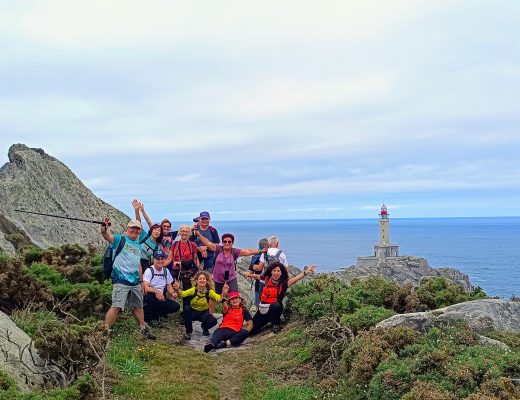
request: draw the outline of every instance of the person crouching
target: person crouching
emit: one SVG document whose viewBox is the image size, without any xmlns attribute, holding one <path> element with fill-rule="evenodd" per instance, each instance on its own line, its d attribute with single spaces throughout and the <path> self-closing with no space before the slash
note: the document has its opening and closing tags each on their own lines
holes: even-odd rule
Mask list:
<svg viewBox="0 0 520 400">
<path fill-rule="evenodd" d="M 143 277 L 143 283 L 145 295 L 144 298 L 144 320 L 148 323 L 152 325 L 158 324 L 160 318 L 166 317 L 168 314 L 178 312 L 181 306 L 174 300 L 177 295 L 172 286 L 173 278 L 168 270 L 164 267 L 166 255 L 161 249 L 154 251 L 152 258 L 154 264 L 144 270 Z"/>
<path fill-rule="evenodd" d="M 180 298 L 187 299 L 188 303 L 184 305 L 183 313 L 184 323 L 186 331 L 185 338 L 189 341 L 193 332 L 192 321 L 200 321 L 204 336 L 209 336 L 209 330 L 217 324 L 217 319 L 209 312 L 209 301 L 211 299 L 217 302 L 222 302 L 222 297 L 215 292 L 213 280 L 208 272 L 204 271 L 198 271 L 192 279 L 192 287 L 183 291 L 179 289 L 179 283 L 177 280 L 172 287 L 178 292 Z M 227 295 L 229 287 L 225 284 L 223 290 L 223 294 Z"/>
<path fill-rule="evenodd" d="M 238 346 L 248 337 L 249 333 L 253 327 L 252 316 L 243 304 L 243 300 L 238 292 L 234 291 L 229 293 L 229 301 L 224 300 L 223 309 L 223 320 L 219 327 L 214 332 L 209 343 L 204 346 L 204 352 L 208 352 L 214 349 L 220 349 L 229 346 Z M 246 328 L 243 327 L 244 322 L 246 322 Z"/>
</svg>

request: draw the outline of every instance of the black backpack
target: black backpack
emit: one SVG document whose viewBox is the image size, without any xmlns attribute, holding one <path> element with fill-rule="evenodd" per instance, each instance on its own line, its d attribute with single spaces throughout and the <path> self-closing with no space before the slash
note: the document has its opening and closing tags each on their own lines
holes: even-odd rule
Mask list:
<svg viewBox="0 0 520 400">
<path fill-rule="evenodd" d="M 279 248 L 275 255 L 268 255 L 267 251 L 264 255 L 265 265 L 266 267 L 270 265 L 271 263 L 276 262 L 280 262 L 280 256 L 282 252 Z"/>
<path fill-rule="evenodd" d="M 110 244 L 106 249 L 103 258 L 103 265 L 102 270 L 104 278 L 107 279 L 111 277 L 113 269 L 113 264 L 116 258 L 121 252 L 124 247 L 126 241 L 126 237 L 122 236 L 118 245 L 115 250 Z"/>
</svg>

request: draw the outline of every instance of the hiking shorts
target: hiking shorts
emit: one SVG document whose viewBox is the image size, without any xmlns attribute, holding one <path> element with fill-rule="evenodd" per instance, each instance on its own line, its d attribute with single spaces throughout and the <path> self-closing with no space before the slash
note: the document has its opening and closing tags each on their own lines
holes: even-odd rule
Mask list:
<svg viewBox="0 0 520 400">
<path fill-rule="evenodd" d="M 123 312 L 126 306 L 131 309 L 143 308 L 143 294 L 141 285 L 139 284 L 132 286 L 121 284 L 113 284 L 112 297 L 112 307 L 120 308 Z"/>
</svg>

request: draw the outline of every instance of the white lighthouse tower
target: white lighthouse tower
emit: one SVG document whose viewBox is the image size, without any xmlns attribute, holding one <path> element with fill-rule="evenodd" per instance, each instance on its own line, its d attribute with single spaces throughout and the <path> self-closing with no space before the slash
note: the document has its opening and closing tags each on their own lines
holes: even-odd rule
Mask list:
<svg viewBox="0 0 520 400">
<path fill-rule="evenodd" d="M 394 257 L 398 257 L 398 245 L 390 244 L 389 237 L 389 221 L 387 208 L 385 204 L 383 204 L 379 215 L 380 217 L 379 221 L 380 223 L 380 243 L 375 245 L 374 246 L 374 256 L 378 258 Z"/>
<path fill-rule="evenodd" d="M 385 204 L 382 204 L 379 217 L 380 233 L 379 231 L 380 238 L 380 242 L 374 245 L 374 252 L 373 256 L 362 256 L 357 258 L 356 266 L 370 266 L 379 264 L 382 261 L 388 258 L 399 257 L 398 252 L 398 245 L 390 243 L 389 236 L 389 214 Z"/>
</svg>

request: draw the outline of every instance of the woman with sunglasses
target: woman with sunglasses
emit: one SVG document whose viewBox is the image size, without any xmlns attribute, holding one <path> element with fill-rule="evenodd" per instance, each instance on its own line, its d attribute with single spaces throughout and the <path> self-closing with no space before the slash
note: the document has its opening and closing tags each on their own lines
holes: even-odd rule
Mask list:
<svg viewBox="0 0 520 400">
<path fill-rule="evenodd" d="M 255 248 L 244 249 L 234 248 L 234 235 L 230 233 L 226 233 L 222 235 L 222 245 L 212 243 L 197 230 L 199 229 L 194 229 L 194 232 L 202 243 L 210 250 L 215 252 L 215 259 L 213 273 L 213 278 L 215 282 L 215 290 L 218 294 L 222 294 L 222 289 L 226 283 L 230 286 L 228 290 L 238 292 L 238 287 L 236 267 L 235 263 L 237 258 L 243 256 L 247 256 L 264 253 L 268 250 L 265 248 L 260 250 Z"/>
<path fill-rule="evenodd" d="M 250 332 L 250 336 L 260 332 L 264 326 L 270 322 L 272 325 L 272 332 L 277 333 L 281 330 L 280 326 L 281 322 L 281 316 L 283 312 L 283 306 L 282 301 L 289 287 L 303 279 L 308 275 L 314 273 L 316 268 L 313 264 L 297 275 L 289 279 L 287 268 L 281 263 L 277 261 L 267 267 L 263 275 L 255 274 L 250 271 L 246 271 L 244 275 L 254 279 L 262 279 L 264 284 L 261 294 L 260 301 L 257 311 L 253 317 L 253 328 Z"/>
</svg>

